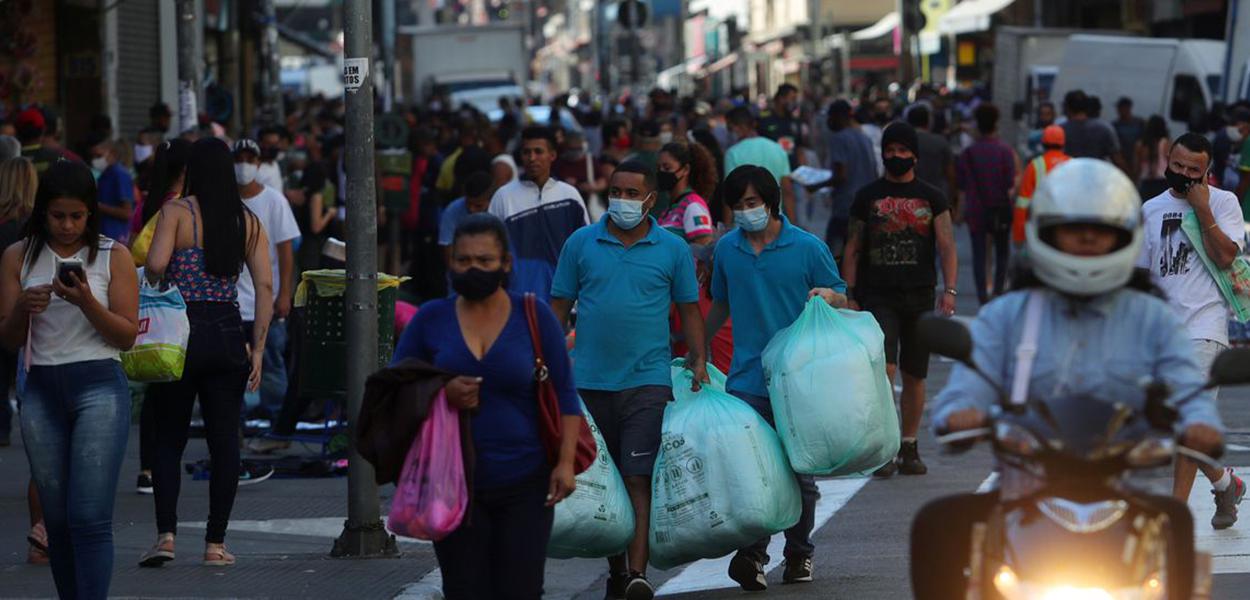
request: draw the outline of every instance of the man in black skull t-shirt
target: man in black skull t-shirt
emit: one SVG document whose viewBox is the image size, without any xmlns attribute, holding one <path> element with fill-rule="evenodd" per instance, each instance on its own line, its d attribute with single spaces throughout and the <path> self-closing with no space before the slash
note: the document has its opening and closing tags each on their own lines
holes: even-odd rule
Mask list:
<svg viewBox="0 0 1250 600">
<path fill-rule="evenodd" d="M 886 175 L 860 189 L 850 209 L 850 230 L 841 271 L 857 306 L 873 314 L 884 332 L 888 376 L 893 383 L 895 373 L 901 366 L 903 386 L 901 398 L 901 431 L 903 440 L 898 459 L 880 468 L 875 475 L 887 477 L 898 471 L 915 476 L 928 471 L 920 459 L 916 439 L 924 406 L 929 354 L 916 337 L 916 322 L 937 307 L 942 315 L 951 316 L 955 310 L 956 252 L 949 204 L 941 191 L 915 177 L 918 148 L 917 134 L 909 124 L 896 122 L 884 129 L 881 148 Z M 937 276 L 935 258 L 940 253 L 945 286 L 939 298 L 934 299 Z"/>
</svg>

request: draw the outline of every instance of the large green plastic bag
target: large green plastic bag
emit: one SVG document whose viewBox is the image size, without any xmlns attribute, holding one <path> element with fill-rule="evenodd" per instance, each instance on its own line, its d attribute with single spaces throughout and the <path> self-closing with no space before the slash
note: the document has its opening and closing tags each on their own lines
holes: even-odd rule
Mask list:
<svg viewBox="0 0 1250 600">
<path fill-rule="evenodd" d="M 650 565 L 665 570 L 694 560 L 720 557 L 794 525 L 800 517 L 801 505 L 798 487 L 778 439 L 771 427 L 746 403 L 710 385 L 695 393 L 690 391 L 691 374 L 676 362 L 673 367 L 673 389 L 675 401 L 666 407 L 663 422 L 661 448 L 654 467 L 650 530 Z M 707 366 L 711 379 L 723 385 L 724 375 Z"/>
<path fill-rule="evenodd" d="M 142 283 L 139 289 L 138 334 L 132 347 L 120 354 L 123 370 L 130 381 L 147 383 L 179 381 L 183 374 L 190 330 L 186 304 L 177 287 L 171 286 L 163 291 L 147 283 L 141 270 L 139 278 Z"/>
<path fill-rule="evenodd" d="M 599 429 L 583 403 L 581 407 L 598 447 L 597 459 L 588 469 L 576 477 L 576 489 L 573 493 L 555 506 L 553 526 L 547 548 L 547 556 L 556 559 L 577 558 L 603 558 L 624 552 L 633 537 L 635 525 L 633 507 L 619 471 L 613 462 Z"/>
<path fill-rule="evenodd" d="M 892 387 L 887 378 L 884 351 L 884 336 L 874 317 L 870 313 L 834 309 L 819 297 L 814 297 L 793 324 L 777 333 L 764 350 L 762 360 L 777 430 L 793 469 L 798 473 L 817 475 L 845 475 L 874 470 L 895 457 L 900 445 L 899 423 L 894 404 Z"/>
</svg>

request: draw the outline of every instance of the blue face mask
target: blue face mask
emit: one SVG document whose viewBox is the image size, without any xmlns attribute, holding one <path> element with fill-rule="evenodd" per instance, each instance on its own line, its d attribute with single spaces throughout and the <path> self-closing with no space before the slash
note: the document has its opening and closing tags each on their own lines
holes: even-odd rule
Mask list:
<svg viewBox="0 0 1250 600">
<path fill-rule="evenodd" d="M 735 224 L 747 232 L 756 232 L 761 231 L 767 227 L 770 218 L 767 207 L 763 206 L 759 206 L 754 208 L 740 211 L 737 210 L 733 211 Z"/>
<path fill-rule="evenodd" d="M 644 201 L 640 200 L 629 200 L 621 198 L 610 198 L 609 201 L 608 213 L 613 222 L 620 228 L 624 230 L 632 230 L 640 224 L 645 216 L 644 205 Z"/>
</svg>

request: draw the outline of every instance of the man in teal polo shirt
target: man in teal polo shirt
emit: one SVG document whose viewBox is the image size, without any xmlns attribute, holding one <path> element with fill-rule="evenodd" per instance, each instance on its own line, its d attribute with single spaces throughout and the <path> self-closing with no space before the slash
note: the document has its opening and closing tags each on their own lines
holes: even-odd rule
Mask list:
<svg viewBox="0 0 1250 600">
<path fill-rule="evenodd" d="M 574 352 L 574 377 L 581 395 L 623 477 L 635 512 L 635 535 L 626 554 L 609 558 L 610 573 L 606 598 L 650 599 L 654 592 L 646 577 L 652 470 L 659 446 L 664 408 L 672 400 L 669 334 L 669 308 L 676 302 L 690 347 L 699 349 L 688 361 L 698 390 L 700 381 L 706 381 L 703 324 L 698 305 L 698 288 L 693 259 L 685 241 L 660 227 L 648 213 L 656 202 L 655 173 L 637 161 L 627 160 L 616 169 L 610 181 L 608 214 L 597 223 L 576 231 L 564 245 L 553 278 L 551 305 L 561 323 L 566 325 L 574 300 L 578 305 L 577 342 Z"/>
<path fill-rule="evenodd" d="M 775 423 L 759 356 L 777 331 L 794 323 L 809 299 L 818 295 L 837 309 L 847 307 L 846 286 L 824 241 L 792 225 L 781 213 L 781 194 L 775 179 L 765 168 L 746 164 L 732 171 L 722 184 L 723 199 L 732 210 L 737 228 L 725 235 L 715 247 L 711 291 L 713 302 L 707 318 L 706 334 L 713 337 L 730 315 L 734 324 L 734 352 L 726 390 L 745 401 L 771 424 Z M 812 582 L 812 555 L 815 548 L 810 538 L 814 525 L 815 506 L 819 493 L 812 477 L 797 475 L 802 497 L 801 520 L 786 532 L 784 583 Z M 767 589 L 764 566 L 769 562 L 767 537 L 739 550 L 730 563 L 729 576 L 748 592 Z"/>
</svg>

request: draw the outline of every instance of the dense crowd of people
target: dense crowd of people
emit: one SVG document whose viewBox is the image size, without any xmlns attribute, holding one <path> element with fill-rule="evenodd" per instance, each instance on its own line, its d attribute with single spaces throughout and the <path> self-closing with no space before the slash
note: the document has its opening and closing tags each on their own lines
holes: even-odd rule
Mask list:
<svg viewBox="0 0 1250 600">
<path fill-rule="evenodd" d="M 448 598 L 539 597 L 553 506 L 574 489 L 570 445 L 551 460 L 537 434 L 534 359 L 549 367 L 565 428 L 576 428 L 584 408 L 597 425 L 625 484 L 636 519 L 629 550 L 608 560 L 607 598 L 648 599 L 648 517 L 663 410 L 673 399 L 670 361 L 684 356 L 696 389 L 708 381 L 709 364 L 728 375 L 725 389 L 774 423 L 761 355 L 772 337 L 794 321 L 810 299 L 871 314 L 882 329 L 888 380 L 900 379 L 901 450 L 873 475 L 925 475 L 918 438 L 925 406 L 929 353 L 916 335 L 923 316 L 955 314 L 958 290 L 957 230 L 966 228 L 978 303 L 995 307 L 983 318 L 1008 321 L 1021 299 L 1008 292 L 1026 284 L 1043 235 L 1061 254 L 1118 256 L 1131 238 L 1134 265 L 1147 269 L 1170 299 L 1175 317 L 1120 299 L 1153 319 L 1180 319 L 1190 348 L 1169 347 L 1186 369 L 1207 369 L 1222 348 L 1246 341 L 1203 262 L 1225 268 L 1243 251 L 1250 169 L 1250 106 L 1218 107 L 1208 134 L 1170 135 L 1162 116 L 1137 117 L 1128 98 L 1117 101 L 1115 121 L 1101 120 L 1101 100 L 1074 90 L 1056 107 L 1044 102 L 1016 147 L 1000 139 L 1001 110 L 981 95 L 923 85 L 901 92 L 870 91 L 857 98 L 820 98 L 785 83 L 768 99 L 679 97 L 665 89 L 610 101 L 568 94 L 540 107 L 504 97 L 496 110 L 410 108 L 397 111 L 408 127 L 398 185 L 379 184 L 379 224 L 398 219 L 399 238 L 381 238 L 389 268 L 409 277 L 400 297 L 419 308 L 395 347 L 395 362 L 416 358 L 453 375 L 444 388 L 450 405 L 473 412 L 476 465 L 471 518 L 435 546 Z M 10 385 L 21 407 L 20 429 L 31 468 L 30 562 L 49 561 L 61 597 L 105 597 L 112 571 L 111 508 L 129 432 L 129 392 L 117 358 L 137 337 L 138 286 L 175 284 L 187 305 L 190 333 L 181 380 L 147 386 L 140 415 L 138 492 L 153 494 L 157 541 L 139 563 L 152 568 L 173 560 L 182 462 L 197 398 L 212 467 L 204 565 L 234 565 L 224 540 L 237 487 L 266 479 L 273 469 L 240 460 L 240 424 L 247 418 L 268 418 L 273 432 L 245 445 L 254 454 L 284 450 L 305 407 L 296 366 L 304 322 L 292 299 L 303 272 L 343 266 L 341 241 L 349 224 L 342 101 L 317 98 L 289 102 L 287 120 L 231 135 L 207 119 L 195 131 L 172 132 L 168 107 L 153 106 L 150 125 L 126 141 L 102 118 L 68 148 L 56 112 L 32 105 L 7 116 L 0 128 L 0 335 L 5 347 L 0 366 L 0 446 L 10 443 Z M 1049 176 L 1078 158 L 1104 160 L 1124 173 L 1115 236 L 1081 241 L 1082 227 L 1040 232 L 1035 209 Z M 802 516 L 785 534 L 785 582 L 813 580 L 815 487 L 813 476 L 797 474 Z M 1228 469 L 1202 467 L 1215 493 L 1217 527 L 1231 526 L 1246 486 Z M 766 589 L 767 538 L 740 549 L 728 575 L 746 590 Z M 967 425 L 989 404 L 956 403 L 951 390 L 975 387 L 961 374 L 944 394 L 939 422 Z M 1194 210 L 1206 249 L 1179 236 L 1181 214 Z M 1177 471 L 1175 497 L 1187 498 L 1197 466 L 1182 460 Z M 1061 282 L 1063 275 L 1038 270 L 1042 282 L 1069 294 Z M 525 317 L 531 294 L 540 308 L 537 323 Z M 80 266 L 68 280 L 59 277 L 64 262 Z"/>
</svg>

